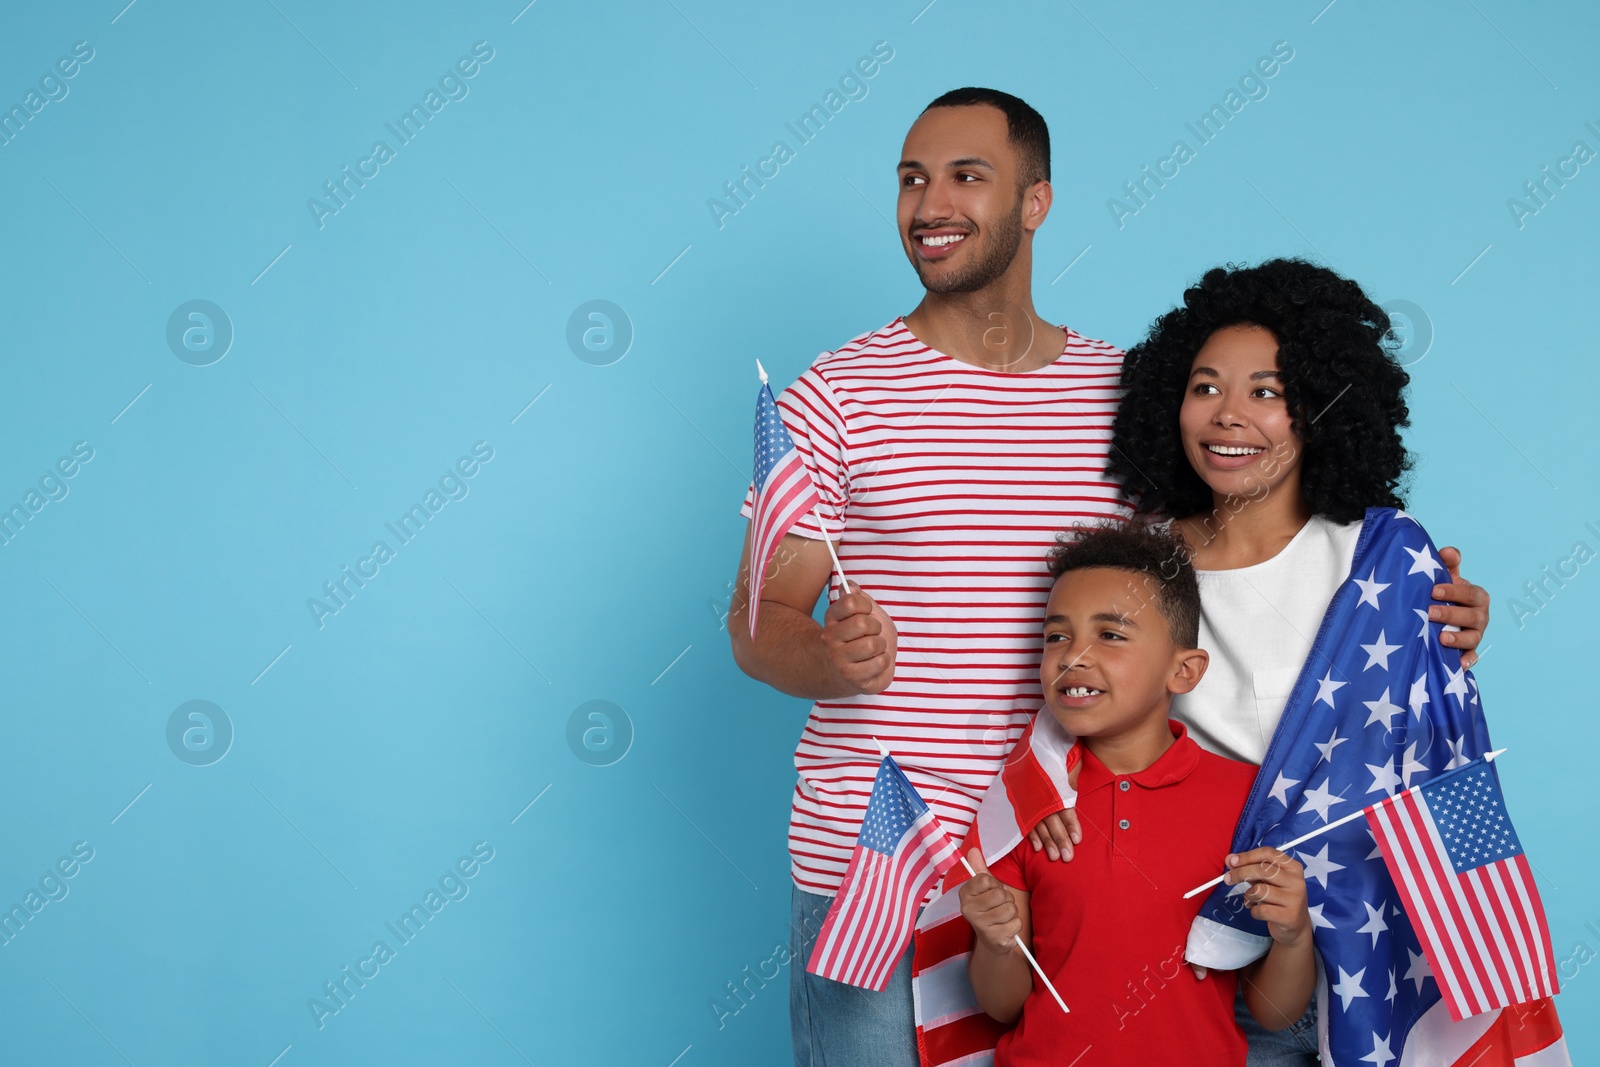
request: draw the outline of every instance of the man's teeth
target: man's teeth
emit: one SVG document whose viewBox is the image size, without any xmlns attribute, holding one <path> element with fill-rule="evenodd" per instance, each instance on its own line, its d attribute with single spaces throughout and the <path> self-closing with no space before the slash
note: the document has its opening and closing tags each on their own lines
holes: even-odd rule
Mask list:
<svg viewBox="0 0 1600 1067">
<path fill-rule="evenodd" d="M 1066 696 L 1076 698 L 1087 697 L 1093 695 L 1098 695 L 1103 691 L 1085 686 L 1065 687 L 1064 692 Z"/>
<path fill-rule="evenodd" d="M 931 237 L 925 236 L 920 238 L 921 244 L 925 247 L 939 247 L 955 243 L 964 239 L 965 234 L 957 234 L 955 235 L 944 235 Z"/>
<path fill-rule="evenodd" d="M 1265 448 L 1253 447 L 1238 447 L 1207 445 L 1208 450 L 1216 454 L 1227 456 L 1255 455 L 1265 451 Z"/>
</svg>

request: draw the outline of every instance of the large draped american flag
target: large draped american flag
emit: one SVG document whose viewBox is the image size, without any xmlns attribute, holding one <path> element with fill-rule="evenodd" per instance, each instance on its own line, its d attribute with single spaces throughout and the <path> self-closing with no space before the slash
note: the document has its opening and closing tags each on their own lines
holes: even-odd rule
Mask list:
<svg viewBox="0 0 1600 1067">
<path fill-rule="evenodd" d="M 1321 1054 L 1332 1067 L 1571 1066 L 1551 995 L 1556 991 L 1548 936 L 1534 889 L 1524 902 L 1515 891 L 1501 899 L 1503 931 L 1527 930 L 1522 945 L 1510 952 L 1521 979 L 1507 976 L 1498 996 L 1448 997 L 1430 957 L 1430 906 L 1453 905 L 1453 886 L 1440 881 L 1434 894 L 1414 894 L 1404 881 L 1438 859 L 1413 854 L 1409 873 L 1387 861 L 1382 841 L 1368 828 L 1407 812 L 1438 827 L 1446 812 L 1415 813 L 1415 803 L 1455 805 L 1455 793 L 1408 789 L 1458 781 L 1450 772 L 1481 766 L 1490 742 L 1475 681 L 1456 650 L 1439 644 L 1441 625 L 1428 620 L 1432 586 L 1449 578 L 1423 528 L 1404 511 L 1368 509 L 1349 576 L 1336 593 L 1289 699 L 1233 838 L 1232 851 L 1280 844 L 1373 805 L 1378 812 L 1332 829 L 1292 852 L 1304 866 L 1314 937 L 1322 965 L 1318 994 Z M 1191 930 L 1186 956 L 1192 963 L 1233 970 L 1259 957 L 1271 945 L 1267 929 L 1242 906 L 1243 885 L 1213 889 Z M 1471 973 L 1492 984 L 1483 968 L 1496 964 L 1489 956 L 1451 959 L 1447 987 Z M 1482 836 L 1478 828 L 1464 823 L 1443 832 Z M 1470 880 L 1472 864 L 1456 865 L 1448 854 L 1443 861 Z M 1516 870 L 1533 883 L 1519 844 Z"/>
</svg>

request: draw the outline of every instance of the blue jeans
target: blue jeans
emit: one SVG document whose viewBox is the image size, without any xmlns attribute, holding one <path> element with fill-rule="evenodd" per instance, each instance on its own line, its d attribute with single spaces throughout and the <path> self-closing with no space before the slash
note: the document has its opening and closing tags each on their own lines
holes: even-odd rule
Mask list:
<svg viewBox="0 0 1600 1067">
<path fill-rule="evenodd" d="M 796 887 L 792 889 L 790 989 L 791 1032 L 795 1067 L 919 1067 L 911 986 L 912 952 L 909 945 L 883 991 L 875 992 L 812 975 L 805 968 L 834 898 L 810 893 Z"/>
<path fill-rule="evenodd" d="M 1235 1006 L 1236 1020 L 1249 1042 L 1247 1067 L 1316 1067 L 1319 1062 L 1316 1004 L 1314 998 L 1303 1017 L 1288 1028 L 1280 1031 L 1267 1030 L 1256 1021 L 1245 1005 L 1242 982 Z"/>
</svg>

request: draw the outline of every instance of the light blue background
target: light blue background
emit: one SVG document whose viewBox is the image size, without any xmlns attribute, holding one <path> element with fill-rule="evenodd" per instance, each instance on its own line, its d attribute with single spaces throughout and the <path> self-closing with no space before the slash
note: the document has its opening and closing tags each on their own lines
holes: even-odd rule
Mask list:
<svg viewBox="0 0 1600 1067">
<path fill-rule="evenodd" d="M 786 812 L 804 706 L 740 675 L 720 623 L 742 536 L 756 356 L 783 386 L 817 353 L 912 308 L 920 292 L 891 229 L 900 139 L 926 101 L 958 84 L 994 84 L 1032 101 L 1053 128 L 1056 206 L 1036 245 L 1036 297 L 1044 315 L 1125 346 L 1208 265 L 1304 253 L 1424 311 L 1433 343 L 1412 347 L 1416 514 L 1496 598 L 1480 679 L 1524 843 L 1538 868 L 1558 957 L 1600 942 L 1591 715 L 1596 575 L 1584 568 L 1535 614 L 1521 588 L 1600 528 L 1593 448 L 1600 164 L 1589 164 L 1519 229 L 1506 202 L 1581 139 L 1600 150 L 1600 17 L 1590 5 L 1492 1 L 994 4 L 957 0 L 771 6 L 684 0 L 343 4 L 100 0 L 26 7 L 0 34 L 0 102 L 9 107 L 81 39 L 95 56 L 0 154 L 0 237 L 6 370 L 0 402 L 0 503 L 9 508 L 78 440 L 95 455 L 0 553 L 5 628 L 0 903 L 16 903 L 75 841 L 96 854 L 0 954 L 0 1023 L 7 1062 L 72 1065 L 426 1063 L 781 1064 L 787 1055 L 786 971 L 719 1024 L 711 1002 L 787 940 Z M 319 1030 L 307 1004 L 479 840 L 495 850 L 469 887 Z M 1281 40 L 1295 58 L 1121 230 L 1105 203 Z M 305 206 L 479 40 L 495 57 L 324 228 Z M 478 440 L 495 459 L 320 630 L 305 602 L 356 560 Z M 197 698 L 222 706 L 236 733 L 225 759 L 201 768 L 176 759 L 164 732 L 175 707 Z M 225 308 L 236 334 L 225 359 L 196 368 L 167 348 L 167 317 L 192 298 Z M 625 308 L 636 337 L 621 361 L 596 367 L 568 350 L 567 317 L 593 298 Z M 621 706 L 635 737 L 620 762 L 592 767 L 568 747 L 568 716 L 596 698 Z M 785 130 L 880 40 L 895 55 L 810 145 Z M 1600 980 L 1589 966 L 1568 979 L 1560 1002 L 1576 1062 L 1599 1055 Z M 797 156 L 719 229 L 706 202 L 781 138 Z"/>
</svg>

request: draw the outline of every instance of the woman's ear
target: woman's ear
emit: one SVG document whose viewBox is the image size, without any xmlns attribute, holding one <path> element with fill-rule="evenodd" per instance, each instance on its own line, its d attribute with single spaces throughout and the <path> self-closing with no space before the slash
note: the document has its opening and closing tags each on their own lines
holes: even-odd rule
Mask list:
<svg viewBox="0 0 1600 1067">
<path fill-rule="evenodd" d="M 1170 693 L 1181 694 L 1190 692 L 1198 685 L 1206 670 L 1209 662 L 1209 655 L 1203 648 L 1179 649 L 1174 653 L 1173 668 L 1168 680 L 1167 688 Z"/>
</svg>

